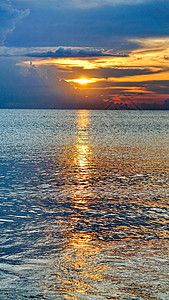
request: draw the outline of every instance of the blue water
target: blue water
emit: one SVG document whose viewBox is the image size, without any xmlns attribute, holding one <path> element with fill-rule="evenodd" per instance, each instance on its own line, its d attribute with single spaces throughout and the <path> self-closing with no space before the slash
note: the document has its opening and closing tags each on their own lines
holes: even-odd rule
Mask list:
<svg viewBox="0 0 169 300">
<path fill-rule="evenodd" d="M 67 299 L 71 300 L 98 299 L 169 299 L 169 191 L 168 187 L 169 161 L 169 111 L 101 111 L 69 110 L 0 110 L 0 167 L 0 300 L 23 299 Z"/>
</svg>

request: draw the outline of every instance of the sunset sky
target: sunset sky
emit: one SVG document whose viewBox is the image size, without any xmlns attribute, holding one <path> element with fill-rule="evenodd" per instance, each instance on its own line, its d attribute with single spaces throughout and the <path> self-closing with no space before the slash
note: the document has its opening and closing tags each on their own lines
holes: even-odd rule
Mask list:
<svg viewBox="0 0 169 300">
<path fill-rule="evenodd" d="M 133 107 L 134 108 L 157 108 L 169 109 L 169 0 L 85 0 L 37 0 L 1 0 L 0 5 L 0 108 L 95 108 L 104 109 Z"/>
</svg>

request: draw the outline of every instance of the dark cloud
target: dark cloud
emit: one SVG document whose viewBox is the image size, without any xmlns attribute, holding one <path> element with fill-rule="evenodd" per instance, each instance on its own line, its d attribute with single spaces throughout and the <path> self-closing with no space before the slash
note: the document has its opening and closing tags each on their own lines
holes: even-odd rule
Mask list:
<svg viewBox="0 0 169 300">
<path fill-rule="evenodd" d="M 5 40 L 8 33 L 13 31 L 14 30 L 17 23 L 25 17 L 29 15 L 29 9 L 24 10 L 20 10 L 15 8 L 11 5 L 10 1 L 6 0 L 1 0 L 0 7 L 0 44 L 3 44 Z"/>
<path fill-rule="evenodd" d="M 73 67 L 74 77 L 78 77 L 81 76 L 95 78 L 111 78 L 109 77 L 119 78 L 128 76 L 143 75 L 156 73 L 160 73 L 161 71 L 162 70 L 156 71 L 154 71 L 150 68 L 146 68 L 142 69 L 135 67 L 137 68 L 129 68 L 131 67 L 126 68 L 122 67 L 116 68 L 105 68 L 101 67 L 97 69 L 83 69 L 79 67 Z M 68 76 L 70 76 L 69 73 Z"/>
<path fill-rule="evenodd" d="M 24 18 L 22 29 L 19 25 L 10 37 L 8 37 L 8 45 L 12 46 L 27 47 L 38 46 L 42 47 L 49 46 L 53 47 L 63 45 L 61 46 L 86 47 L 104 47 L 112 48 L 115 50 L 124 50 L 129 49 L 134 46 L 131 43 L 127 42 L 128 38 L 141 37 L 164 36 L 169 35 L 169 16 L 168 1 L 164 0 L 156 1 L 149 1 L 134 5 L 127 5 L 128 1 L 123 1 L 123 4 L 111 6 L 101 6 L 85 9 L 79 9 L 74 6 L 55 6 L 55 1 L 51 1 L 50 5 L 40 0 L 35 6 L 31 5 L 31 13 L 28 18 Z M 20 2 L 20 9 L 25 9 L 25 4 L 21 5 Z"/>
<path fill-rule="evenodd" d="M 38 53 L 29 53 L 25 54 L 25 56 L 32 57 L 47 58 L 45 57 L 56 58 L 67 58 L 72 57 L 70 58 L 77 57 L 94 57 L 107 56 L 124 57 L 128 55 L 124 54 L 112 54 L 103 50 L 93 49 L 83 48 L 79 49 L 75 48 L 68 48 L 60 47 L 54 52 L 51 51 Z"/>
<path fill-rule="evenodd" d="M 17 65 L 18 61 L 13 58 L 5 58 L 0 60 L 0 108 L 68 108 L 89 108 L 94 107 L 95 101 L 99 107 L 98 98 L 85 98 L 85 94 L 79 92 L 78 90 L 74 89 L 72 85 L 64 81 L 59 79 L 56 69 L 47 69 L 42 66 L 37 68 L 32 65 L 27 68 L 23 68 Z"/>
</svg>

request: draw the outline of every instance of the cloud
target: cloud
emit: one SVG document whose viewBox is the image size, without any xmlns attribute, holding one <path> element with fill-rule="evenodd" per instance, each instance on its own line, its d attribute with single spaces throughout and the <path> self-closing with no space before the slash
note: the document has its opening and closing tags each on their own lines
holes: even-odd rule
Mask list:
<svg viewBox="0 0 169 300">
<path fill-rule="evenodd" d="M 124 54 L 112 54 L 111 52 L 103 50 L 92 48 L 67 48 L 61 47 L 56 50 L 57 51 L 52 52 L 52 51 L 45 52 L 41 52 L 37 53 L 38 52 L 24 54 L 26 55 L 24 56 L 32 57 L 47 58 L 45 57 L 56 58 L 65 58 L 88 57 L 93 57 L 110 56 L 121 57 L 125 57 L 128 55 Z"/>
<path fill-rule="evenodd" d="M 144 50 L 144 54 L 146 52 L 154 51 L 153 50 L 157 52 L 158 51 L 167 50 L 168 52 L 169 44 L 169 36 L 165 36 L 165 37 L 162 36 L 160 37 L 137 38 L 129 39 L 129 42 L 136 44 Z M 166 54 L 166 57 L 165 55 L 164 59 L 168 59 Z"/>
<path fill-rule="evenodd" d="M 97 1 L 91 0 L 92 5 L 97 4 L 95 7 L 88 7 L 88 9 L 83 9 L 77 6 L 87 5 L 85 1 L 80 0 L 68 3 L 68 1 L 48 0 L 34 1 L 22 0 L 13 2 L 20 10 L 24 11 L 26 6 L 31 8 L 31 13 L 28 17 L 23 19 L 22 26 L 17 26 L 13 33 L 8 35 L 7 42 L 10 47 L 54 47 L 58 46 L 71 47 L 105 47 L 120 51 L 130 49 L 134 49 L 136 41 L 128 41 L 129 39 L 151 37 L 169 36 L 169 21 L 166 0 L 157 0 L 140 2 L 136 1 L 137 5 L 131 5 L 133 1 L 118 1 Z"/>
<path fill-rule="evenodd" d="M 1 0 L 0 7 L 0 44 L 3 44 L 5 40 L 8 33 L 13 31 L 15 28 L 16 24 L 30 13 L 29 9 L 24 10 L 20 10 L 15 8 L 11 5 L 10 1 L 6 0 Z"/>
<path fill-rule="evenodd" d="M 63 1 L 57 0 L 41 0 L 41 5 L 46 5 L 46 4 L 51 6 L 60 7 L 85 9 L 105 6 L 110 6 L 129 5 L 137 5 L 143 3 L 149 2 L 152 0 L 84 0 L 61 0 Z M 36 6 L 37 5 L 36 1 L 32 0 L 25 0 L 26 3 L 32 5 Z M 21 0 L 15 0 L 13 1 L 17 4 L 21 2 Z"/>
<path fill-rule="evenodd" d="M 102 6 L 110 6 L 119 5 L 123 4 L 128 5 L 134 4 L 135 5 L 145 2 L 144 0 L 84 0 L 86 1 L 82 0 L 64 0 L 66 1 L 62 1 L 62 5 L 63 4 L 67 6 L 74 6 L 80 8 L 88 8 Z M 61 1 L 57 1 L 55 2 L 59 2 Z"/>
<path fill-rule="evenodd" d="M 5 58 L 0 60 L 0 108 L 71 108 L 82 107 L 85 99 L 85 95 L 79 94 L 78 90 L 73 88 L 72 85 L 63 80 L 59 78 L 56 68 L 46 68 L 42 66 L 37 68 L 33 65 L 29 65 L 27 68 L 23 68 L 18 65 L 19 58 Z"/>
</svg>

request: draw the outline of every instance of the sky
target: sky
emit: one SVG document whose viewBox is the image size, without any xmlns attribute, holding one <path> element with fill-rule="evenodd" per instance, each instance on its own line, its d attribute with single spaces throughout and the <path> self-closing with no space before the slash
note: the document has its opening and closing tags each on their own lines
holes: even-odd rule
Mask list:
<svg viewBox="0 0 169 300">
<path fill-rule="evenodd" d="M 124 109 L 131 108 L 138 109 L 169 109 L 169 0 L 85 0 L 37 0 L 1 0 L 0 7 L 0 108 L 73 108 Z"/>
</svg>

